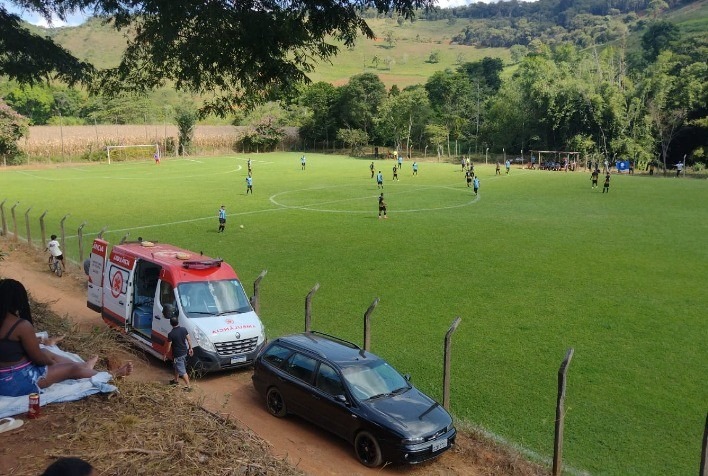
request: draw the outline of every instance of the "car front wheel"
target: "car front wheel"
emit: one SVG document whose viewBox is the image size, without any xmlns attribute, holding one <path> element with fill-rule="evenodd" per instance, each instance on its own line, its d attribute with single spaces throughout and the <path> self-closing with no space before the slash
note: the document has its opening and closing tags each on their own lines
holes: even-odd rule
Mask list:
<svg viewBox="0 0 708 476">
<path fill-rule="evenodd" d="M 379 443 L 375 437 L 370 433 L 366 431 L 362 431 L 356 436 L 354 445 L 357 458 L 364 465 L 368 467 L 377 467 L 381 465 L 383 461 L 383 459 Z"/>
<path fill-rule="evenodd" d="M 273 387 L 267 391 L 266 398 L 266 405 L 268 410 L 272 415 L 280 418 L 285 416 L 287 414 L 287 410 L 285 402 L 280 392 L 277 388 Z"/>
</svg>

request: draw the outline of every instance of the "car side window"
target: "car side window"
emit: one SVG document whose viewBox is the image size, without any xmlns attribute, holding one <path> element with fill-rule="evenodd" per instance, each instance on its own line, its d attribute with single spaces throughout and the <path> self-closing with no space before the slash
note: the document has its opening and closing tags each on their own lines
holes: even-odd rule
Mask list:
<svg viewBox="0 0 708 476">
<path fill-rule="evenodd" d="M 344 388 L 340 377 L 333 368 L 325 364 L 320 364 L 320 366 L 317 374 L 316 387 L 324 392 L 334 396 L 344 394 Z"/>
<path fill-rule="evenodd" d="M 277 367 L 281 367 L 283 362 L 288 358 L 292 351 L 285 347 L 275 344 L 263 353 L 263 360 L 264 360 Z"/>
<path fill-rule="evenodd" d="M 295 353 L 290 360 L 286 368 L 287 372 L 297 378 L 307 382 L 311 382 L 317 362 L 316 360 L 298 353 Z"/>
</svg>

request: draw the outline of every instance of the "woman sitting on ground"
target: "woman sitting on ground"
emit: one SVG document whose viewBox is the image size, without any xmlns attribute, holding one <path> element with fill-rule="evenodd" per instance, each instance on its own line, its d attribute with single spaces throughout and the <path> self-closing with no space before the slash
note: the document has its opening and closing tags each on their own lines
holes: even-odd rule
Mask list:
<svg viewBox="0 0 708 476">
<path fill-rule="evenodd" d="M 55 383 L 70 379 L 90 378 L 99 372 L 93 368 L 99 358 L 95 355 L 86 362 L 57 362 L 40 349 L 33 325 L 27 292 L 21 283 L 12 279 L 1 279 L 0 284 L 0 396 L 20 396 L 34 393 Z M 115 372 L 115 377 L 128 376 L 132 371 L 132 363 L 128 362 Z"/>
</svg>

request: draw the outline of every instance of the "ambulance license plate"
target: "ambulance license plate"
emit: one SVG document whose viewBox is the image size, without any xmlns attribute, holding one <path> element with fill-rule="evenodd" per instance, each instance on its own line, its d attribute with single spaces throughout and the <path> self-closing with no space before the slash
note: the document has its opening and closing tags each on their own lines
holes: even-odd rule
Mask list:
<svg viewBox="0 0 708 476">
<path fill-rule="evenodd" d="M 234 364 L 241 363 L 246 361 L 246 356 L 236 356 L 231 358 L 231 364 Z"/>
<path fill-rule="evenodd" d="M 434 441 L 431 448 L 432 452 L 436 452 L 445 448 L 448 446 L 448 439 L 446 438 L 438 441 Z"/>
</svg>

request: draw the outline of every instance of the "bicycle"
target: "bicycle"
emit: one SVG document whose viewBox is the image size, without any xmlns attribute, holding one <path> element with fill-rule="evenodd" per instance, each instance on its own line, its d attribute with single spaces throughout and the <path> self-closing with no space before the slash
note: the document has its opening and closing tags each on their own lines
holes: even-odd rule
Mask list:
<svg viewBox="0 0 708 476">
<path fill-rule="evenodd" d="M 55 274 L 59 277 L 61 277 L 63 273 L 63 270 L 62 265 L 58 259 L 52 255 L 50 255 L 48 261 L 49 270 Z"/>
</svg>

